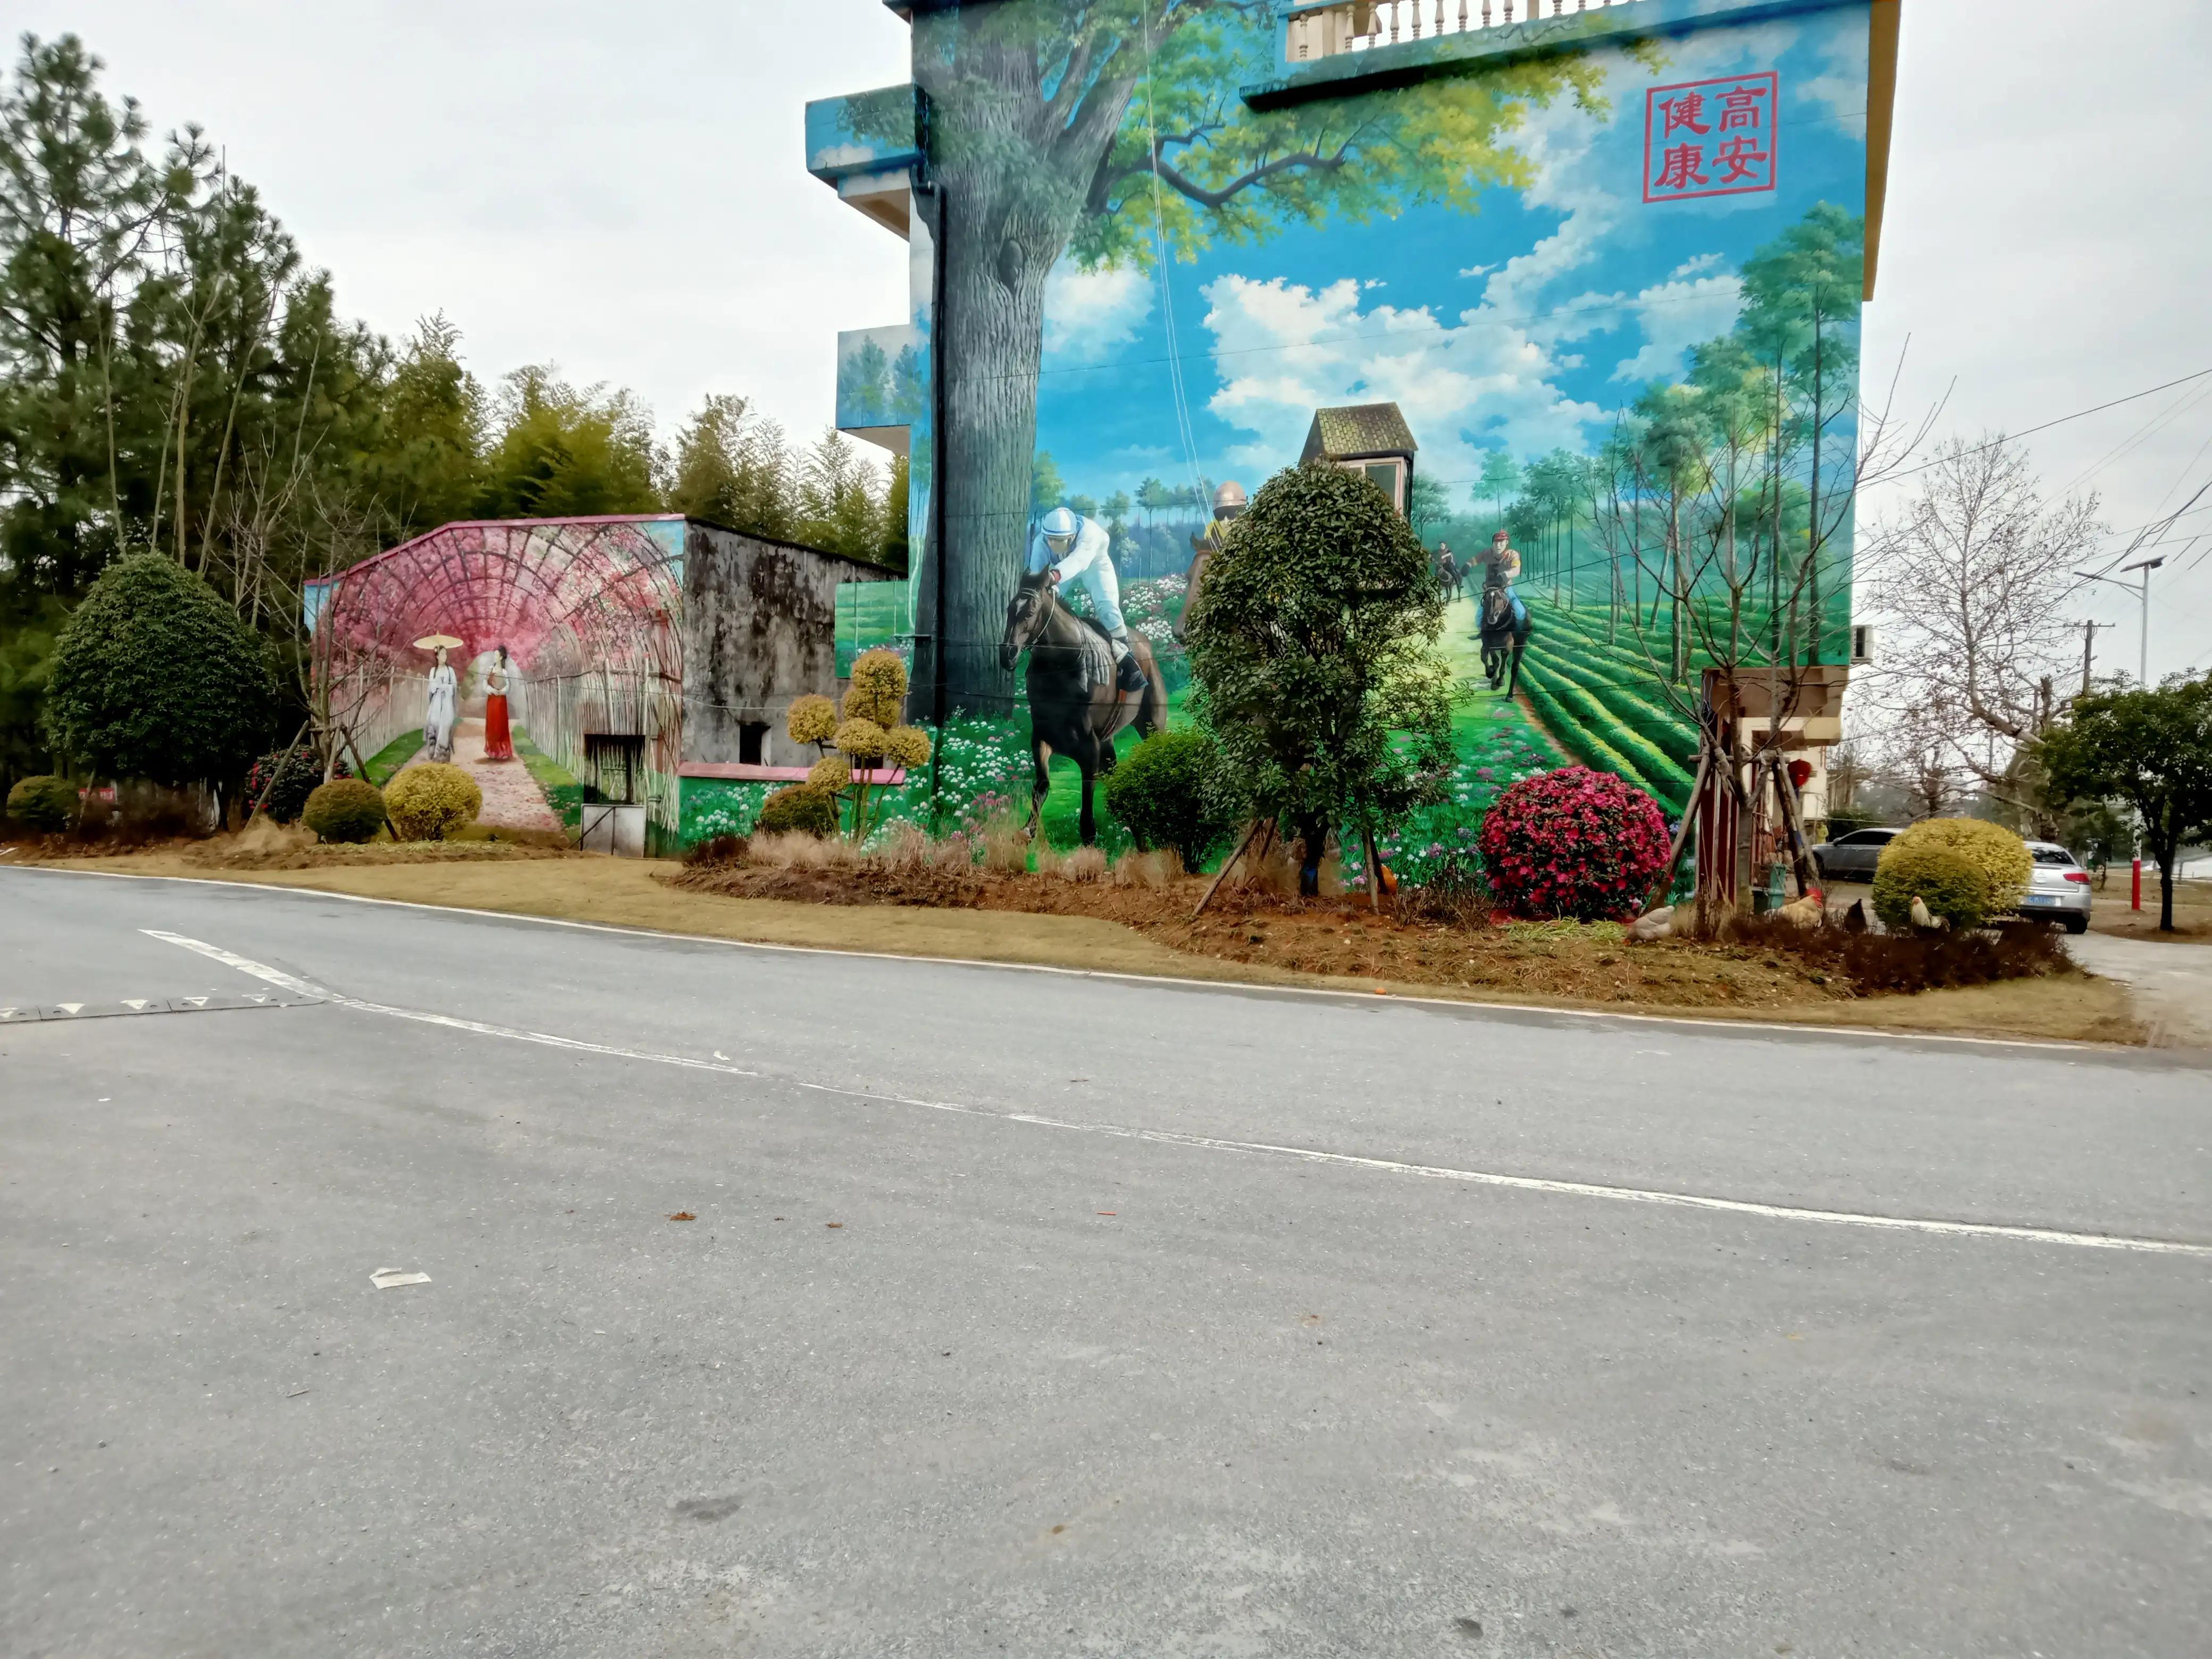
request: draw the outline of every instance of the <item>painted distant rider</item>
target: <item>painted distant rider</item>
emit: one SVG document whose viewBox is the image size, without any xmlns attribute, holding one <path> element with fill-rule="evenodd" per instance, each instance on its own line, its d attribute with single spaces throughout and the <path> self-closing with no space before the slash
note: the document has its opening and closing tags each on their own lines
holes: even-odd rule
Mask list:
<svg viewBox="0 0 2212 1659">
<path fill-rule="evenodd" d="M 1050 572 L 1055 588 L 1063 594 L 1071 587 L 1080 586 L 1089 598 L 1091 613 L 1111 641 L 1117 689 L 1127 694 L 1142 694 L 1149 682 L 1130 651 L 1127 629 L 1119 605 L 1118 580 L 1110 558 L 1110 536 L 1103 526 L 1062 506 L 1046 513 L 1032 538 L 1025 566 L 1029 573 Z"/>
<path fill-rule="evenodd" d="M 1515 591 L 1515 584 L 1522 573 L 1522 556 L 1510 544 L 1510 533 L 1501 529 L 1495 533 L 1486 562 L 1486 586 L 1499 587 L 1504 592 L 1512 609 L 1516 632 L 1525 631 L 1528 621 L 1526 607 Z"/>
</svg>

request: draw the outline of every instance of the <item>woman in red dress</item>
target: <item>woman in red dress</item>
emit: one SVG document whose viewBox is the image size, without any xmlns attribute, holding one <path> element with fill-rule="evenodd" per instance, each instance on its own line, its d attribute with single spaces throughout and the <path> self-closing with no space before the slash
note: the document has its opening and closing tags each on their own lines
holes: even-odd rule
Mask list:
<svg viewBox="0 0 2212 1659">
<path fill-rule="evenodd" d="M 507 692 L 511 671 L 505 646 L 498 647 L 497 660 L 486 675 L 487 696 L 483 754 L 487 761 L 507 761 L 514 758 L 511 736 Z"/>
</svg>

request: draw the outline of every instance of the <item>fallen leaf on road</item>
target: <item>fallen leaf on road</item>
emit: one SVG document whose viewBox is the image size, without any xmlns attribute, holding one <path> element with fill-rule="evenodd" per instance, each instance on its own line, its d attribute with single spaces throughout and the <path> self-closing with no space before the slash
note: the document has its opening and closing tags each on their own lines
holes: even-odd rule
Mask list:
<svg viewBox="0 0 2212 1659">
<path fill-rule="evenodd" d="M 824 1226 L 832 1229 L 842 1229 L 844 1224 L 838 1222 L 829 1222 Z"/>
<path fill-rule="evenodd" d="M 1114 1217 L 1117 1216 L 1117 1212 L 1097 1212 L 1096 1214 L 1105 1217 Z"/>
<path fill-rule="evenodd" d="M 680 1211 L 668 1215 L 666 1218 L 673 1222 L 688 1222 L 696 1218 L 695 1213 L 686 1211 Z"/>
</svg>

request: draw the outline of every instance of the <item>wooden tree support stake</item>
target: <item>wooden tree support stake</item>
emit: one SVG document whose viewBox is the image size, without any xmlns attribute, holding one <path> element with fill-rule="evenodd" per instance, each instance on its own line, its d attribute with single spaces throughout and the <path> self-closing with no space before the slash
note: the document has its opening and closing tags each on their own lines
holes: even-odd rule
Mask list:
<svg viewBox="0 0 2212 1659">
<path fill-rule="evenodd" d="M 1263 820 L 1256 818 L 1250 822 L 1236 850 L 1224 860 L 1191 915 L 1190 920 L 1194 921 L 1207 907 L 1228 874 L 1261 830 Z M 1269 824 L 1272 828 L 1272 820 L 1265 820 Z"/>
</svg>

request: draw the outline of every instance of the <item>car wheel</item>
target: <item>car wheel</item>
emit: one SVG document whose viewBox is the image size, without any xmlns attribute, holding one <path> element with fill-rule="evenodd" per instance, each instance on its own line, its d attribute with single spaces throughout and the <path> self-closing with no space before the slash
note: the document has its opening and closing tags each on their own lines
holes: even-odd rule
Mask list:
<svg viewBox="0 0 2212 1659">
<path fill-rule="evenodd" d="M 2063 919 L 2063 925 L 2067 933 L 2071 935 L 2079 935 L 2087 933 L 2090 920 L 2085 916 L 2068 916 Z"/>
</svg>

